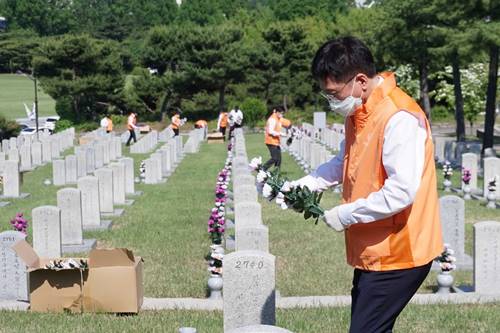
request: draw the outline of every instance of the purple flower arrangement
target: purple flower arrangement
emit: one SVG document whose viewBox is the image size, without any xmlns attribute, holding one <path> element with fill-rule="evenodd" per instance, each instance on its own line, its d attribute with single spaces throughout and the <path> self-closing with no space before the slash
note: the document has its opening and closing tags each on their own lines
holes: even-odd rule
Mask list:
<svg viewBox="0 0 500 333">
<path fill-rule="evenodd" d="M 471 179 L 472 175 L 471 176 L 471 171 L 469 169 L 463 168 L 462 171 L 462 180 L 466 186 L 467 185 L 468 185 Z"/>
<path fill-rule="evenodd" d="M 14 230 L 27 234 L 28 221 L 23 217 L 23 213 L 17 213 L 15 217 L 10 222 Z"/>
</svg>

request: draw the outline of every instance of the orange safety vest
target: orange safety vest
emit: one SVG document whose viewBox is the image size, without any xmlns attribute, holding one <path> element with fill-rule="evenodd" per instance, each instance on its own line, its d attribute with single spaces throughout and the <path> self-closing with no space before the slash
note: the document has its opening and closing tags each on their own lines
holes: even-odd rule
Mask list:
<svg viewBox="0 0 500 333">
<path fill-rule="evenodd" d="M 291 122 L 289 119 L 284 118 L 280 118 L 280 121 L 283 127 L 288 128 L 290 128 L 292 123 Z"/>
<path fill-rule="evenodd" d="M 223 112 L 221 113 L 222 117 L 220 121 L 220 127 L 225 128 L 223 127 L 227 127 L 228 121 L 228 114 L 227 112 Z"/>
<path fill-rule="evenodd" d="M 198 128 L 203 128 L 207 127 L 208 123 L 204 120 L 199 120 L 195 122 L 195 126 Z"/>
<path fill-rule="evenodd" d="M 343 182 L 343 203 L 350 203 L 360 198 L 367 198 L 369 194 L 381 189 L 387 177 L 382 161 L 382 155 L 384 139 L 384 130 L 387 123 L 394 114 L 402 110 L 412 113 L 425 125 L 428 134 L 425 144 L 425 161 L 420 185 L 413 203 L 408 207 L 393 216 L 371 223 L 361 223 L 350 226 L 345 232 L 347 262 L 356 268 L 373 271 L 384 271 L 410 268 L 424 265 L 430 262 L 442 252 L 443 246 L 439 209 L 433 146 L 430 127 L 423 111 L 413 99 L 396 86 L 394 73 L 381 73 L 384 80 L 371 94 L 366 103 L 358 108 L 353 116 L 347 118 L 345 125 L 345 148 Z"/>
<path fill-rule="evenodd" d="M 106 130 L 110 132 L 113 131 L 113 123 L 111 119 L 112 118 L 107 118 L 107 126 Z"/>
<path fill-rule="evenodd" d="M 180 120 L 180 116 L 176 114 L 171 119 L 171 128 L 174 129 L 179 129 L 181 121 Z"/>
<path fill-rule="evenodd" d="M 273 113 L 268 119 L 266 123 L 265 136 L 265 144 L 273 145 L 276 146 L 280 146 L 280 136 L 272 136 L 268 131 L 269 123 L 271 118 L 275 119 L 275 124 L 274 131 L 280 133 L 282 125 L 280 119 L 276 114 L 277 113 Z"/>
<path fill-rule="evenodd" d="M 136 119 L 135 114 L 134 116 L 133 114 L 128 117 L 127 126 L 128 130 L 133 130 L 134 128 L 131 124 L 131 123 L 135 125 L 137 120 Z"/>
</svg>

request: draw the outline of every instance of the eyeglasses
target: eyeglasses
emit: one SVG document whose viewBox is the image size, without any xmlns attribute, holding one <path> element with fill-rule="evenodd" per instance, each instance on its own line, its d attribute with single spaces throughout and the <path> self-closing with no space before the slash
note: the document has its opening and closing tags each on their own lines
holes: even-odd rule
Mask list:
<svg viewBox="0 0 500 333">
<path fill-rule="evenodd" d="M 339 91 L 334 94 L 329 94 L 322 91 L 320 94 L 323 97 L 330 103 L 331 102 L 338 102 L 339 100 L 337 97 L 345 88 L 356 76 L 357 74 L 353 75 L 348 81 L 345 82 L 343 86 Z"/>
</svg>

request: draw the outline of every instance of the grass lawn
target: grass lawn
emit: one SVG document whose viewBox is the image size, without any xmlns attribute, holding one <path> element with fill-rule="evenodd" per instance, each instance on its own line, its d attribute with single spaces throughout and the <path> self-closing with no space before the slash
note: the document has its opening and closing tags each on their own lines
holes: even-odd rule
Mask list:
<svg viewBox="0 0 500 333">
<path fill-rule="evenodd" d="M 28 78 L 22 75 L 10 74 L 0 74 L 0 114 L 10 120 L 14 120 L 17 118 L 27 118 L 23 103 L 23 102 L 27 104 L 30 110 L 34 101 L 34 83 Z M 55 115 L 55 102 L 51 97 L 44 93 L 40 85 L 40 81 L 38 84 L 39 116 L 44 116 Z"/>
<path fill-rule="evenodd" d="M 222 312 L 206 312 L 173 310 L 171 311 L 153 311 L 143 312 L 136 316 L 120 316 L 104 314 L 83 314 L 78 315 L 64 314 L 48 314 L 13 312 L 0 311 L 0 332 L 4 333 L 17 332 L 47 332 L 58 333 L 73 332 L 77 333 L 106 332 L 156 332 L 177 333 L 179 327 L 186 326 L 196 327 L 198 333 L 221 333 L 223 324 Z M 410 305 L 403 311 L 395 325 L 395 332 L 417 333 L 496 332 L 500 331 L 500 318 L 497 314 L 500 310 L 500 304 L 487 304 L 483 305 L 432 305 L 428 306 Z M 335 333 L 348 331 L 350 310 L 347 306 L 338 308 L 300 309 L 277 310 L 276 317 L 278 326 L 286 328 L 296 333 Z"/>
</svg>

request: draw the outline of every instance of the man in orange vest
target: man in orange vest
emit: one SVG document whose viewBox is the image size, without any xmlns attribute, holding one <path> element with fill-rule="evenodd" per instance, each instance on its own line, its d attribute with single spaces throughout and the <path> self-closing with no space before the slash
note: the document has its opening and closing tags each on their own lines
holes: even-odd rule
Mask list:
<svg viewBox="0 0 500 333">
<path fill-rule="evenodd" d="M 137 122 L 137 118 L 136 113 L 133 112 L 132 111 L 128 117 L 127 124 L 127 128 L 130 134 L 128 139 L 126 143 L 126 146 L 129 146 L 132 139 L 134 140 L 134 143 L 137 142 L 136 136 L 135 133 L 135 129 L 137 128 L 136 124 Z"/>
<path fill-rule="evenodd" d="M 360 40 L 352 37 L 345 37 L 328 41 L 317 51 L 312 64 L 312 74 L 317 80 L 332 110 L 345 117 L 345 138 L 340 153 L 330 161 L 320 166 L 311 174 L 297 181 L 296 185 L 305 186 L 317 192 L 343 182 L 343 203 L 325 212 L 324 221 L 335 230 L 345 233 L 347 262 L 355 268 L 353 281 L 350 332 L 391 332 L 398 316 L 428 275 L 432 262 L 443 250 L 432 139 L 429 123 L 423 111 L 413 99 L 397 87 L 394 74 L 390 73 L 377 74 L 371 52 Z"/>
<path fill-rule="evenodd" d="M 217 126 L 217 131 L 221 132 L 222 134 L 225 142 L 226 129 L 228 124 L 228 114 L 226 111 L 222 110 L 219 115 Z"/>
<path fill-rule="evenodd" d="M 263 169 L 266 170 L 273 165 L 279 169 L 281 165 L 281 153 L 280 140 L 281 136 L 287 136 L 281 133 L 282 126 L 281 121 L 284 111 L 283 107 L 278 106 L 273 108 L 273 111 L 270 117 L 267 119 L 265 131 L 265 143 L 269 150 L 271 157 L 263 166 Z"/>
<path fill-rule="evenodd" d="M 179 134 L 179 130 L 182 124 L 181 122 L 180 113 L 179 111 L 175 111 L 174 114 L 171 119 L 171 123 L 170 126 L 174 132 L 174 136 L 178 136 Z"/>
</svg>

